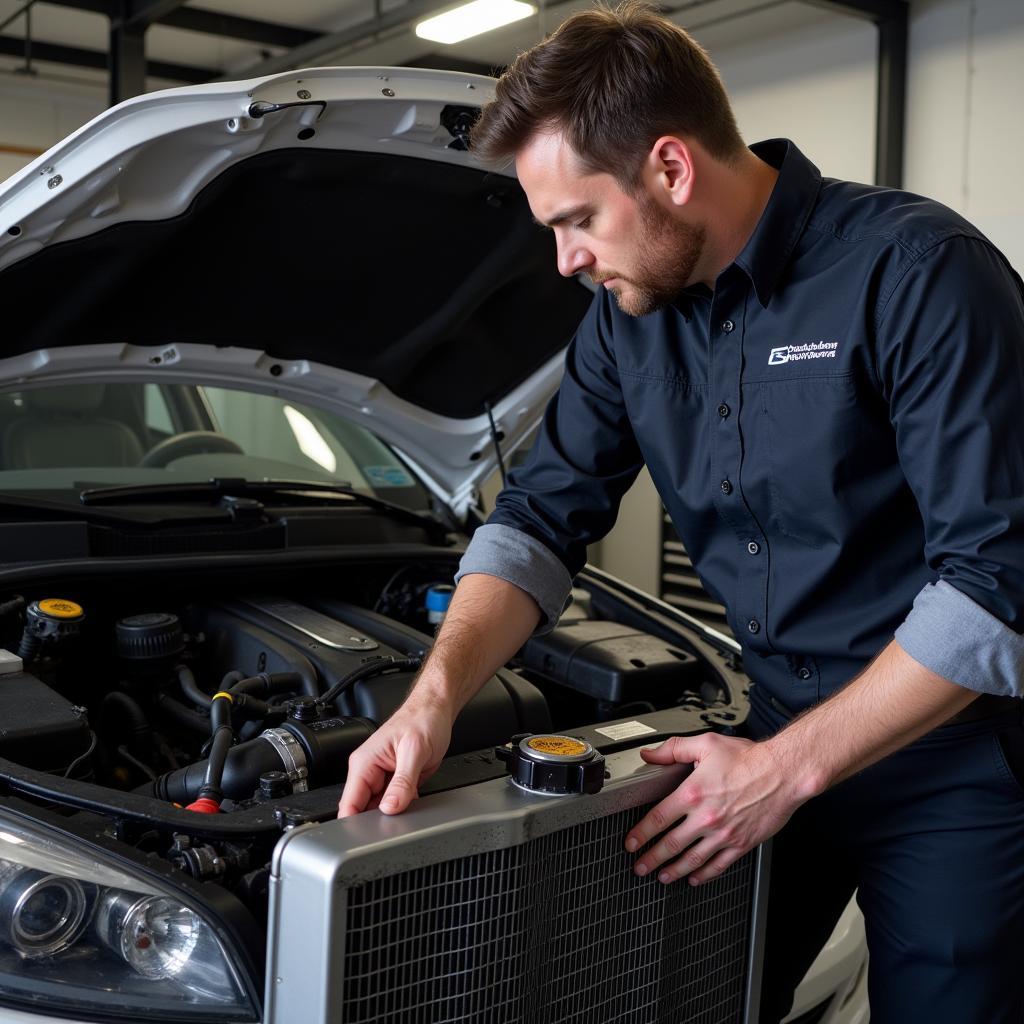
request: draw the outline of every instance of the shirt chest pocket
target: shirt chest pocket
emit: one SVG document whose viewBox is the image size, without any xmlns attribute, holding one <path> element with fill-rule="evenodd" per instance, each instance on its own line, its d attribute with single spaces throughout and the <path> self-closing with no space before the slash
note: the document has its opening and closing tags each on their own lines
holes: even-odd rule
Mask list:
<svg viewBox="0 0 1024 1024">
<path fill-rule="evenodd" d="M 858 381 L 853 373 L 800 377 L 748 383 L 743 386 L 743 435 L 747 439 L 742 477 L 744 494 L 760 520 L 789 538 L 818 548 L 841 544 L 874 507 L 872 481 L 897 465 L 894 439 L 882 400 L 868 383 Z"/>
<path fill-rule="evenodd" d="M 682 379 L 620 370 L 621 387 L 631 425 L 648 467 L 665 500 L 671 502 L 673 495 L 690 505 L 707 494 L 710 465 L 708 442 L 708 385 L 693 385 Z"/>
</svg>

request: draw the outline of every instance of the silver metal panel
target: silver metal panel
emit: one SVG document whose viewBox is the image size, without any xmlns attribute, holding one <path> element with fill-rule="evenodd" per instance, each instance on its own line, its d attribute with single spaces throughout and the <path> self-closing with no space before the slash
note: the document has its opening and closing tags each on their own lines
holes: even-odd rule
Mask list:
<svg viewBox="0 0 1024 1024">
<path fill-rule="evenodd" d="M 277 598 L 251 598 L 243 603 L 289 626 L 321 644 L 334 649 L 358 652 L 379 649 L 378 643 L 361 634 L 357 634 L 354 628 L 290 600 Z"/>
<path fill-rule="evenodd" d="M 303 827 L 284 837 L 276 852 L 270 889 L 271 945 L 268 953 L 267 1024 L 304 1024 L 382 1021 L 536 1024 L 664 1021 L 668 1024 L 742 1024 L 750 994 L 748 980 L 760 957 L 751 948 L 760 861 L 749 855 L 718 880 L 695 889 L 682 883 L 664 887 L 654 878 L 636 878 L 622 843 L 627 828 L 686 775 L 686 768 L 649 766 L 632 750 L 608 756 L 609 778 L 601 794 L 554 799 L 525 792 L 502 779 L 422 799 L 407 814 L 389 818 L 375 811 L 338 822 Z"/>
<path fill-rule="evenodd" d="M 760 992 L 762 981 L 763 955 L 766 928 L 772 843 L 770 839 L 757 848 L 755 852 L 756 860 L 747 980 L 747 988 L 744 1024 L 758 1024 L 760 1012 Z"/>
</svg>

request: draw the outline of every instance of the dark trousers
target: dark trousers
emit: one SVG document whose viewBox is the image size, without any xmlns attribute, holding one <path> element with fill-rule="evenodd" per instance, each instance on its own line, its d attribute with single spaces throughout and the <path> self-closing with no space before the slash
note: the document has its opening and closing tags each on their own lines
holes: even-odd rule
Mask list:
<svg viewBox="0 0 1024 1024">
<path fill-rule="evenodd" d="M 1019 708 L 981 721 L 943 726 L 803 806 L 774 839 L 760 1023 L 775 1024 L 789 1012 L 793 991 L 830 934 L 855 889 L 865 917 L 869 952 L 869 994 L 872 1024 L 1022 1024 L 1024 1020 L 1024 732 Z M 785 718 L 757 703 L 747 726 L 754 739 L 772 734 L 785 724 Z"/>
</svg>

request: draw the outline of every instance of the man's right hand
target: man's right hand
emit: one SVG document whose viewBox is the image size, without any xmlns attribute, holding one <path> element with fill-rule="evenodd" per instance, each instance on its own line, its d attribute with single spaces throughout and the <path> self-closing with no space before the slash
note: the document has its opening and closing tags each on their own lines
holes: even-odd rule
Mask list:
<svg viewBox="0 0 1024 1024">
<path fill-rule="evenodd" d="M 377 807 L 386 814 L 400 814 L 418 795 L 418 786 L 437 770 L 450 743 L 454 714 L 442 704 L 411 696 L 392 717 L 350 756 L 347 779 L 339 805 L 338 817 L 342 818 Z"/>
<path fill-rule="evenodd" d="M 394 715 L 350 756 L 347 779 L 339 805 L 339 818 L 377 807 L 388 815 L 403 812 L 418 794 L 418 786 L 438 769 L 450 743 L 452 728 L 457 713 L 492 674 L 518 650 L 536 627 L 541 614 L 539 606 L 525 591 L 499 577 L 473 572 L 461 578 L 430 654 L 410 695 Z"/>
</svg>

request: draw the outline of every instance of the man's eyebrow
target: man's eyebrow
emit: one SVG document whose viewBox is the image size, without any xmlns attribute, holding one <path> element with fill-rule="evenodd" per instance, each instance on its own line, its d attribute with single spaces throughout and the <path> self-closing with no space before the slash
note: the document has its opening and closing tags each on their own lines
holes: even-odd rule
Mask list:
<svg viewBox="0 0 1024 1024">
<path fill-rule="evenodd" d="M 559 213 L 547 222 L 540 221 L 535 217 L 533 218 L 535 223 L 542 227 L 552 228 L 569 220 L 575 219 L 589 210 L 589 204 L 581 204 L 563 211 Z"/>
</svg>

